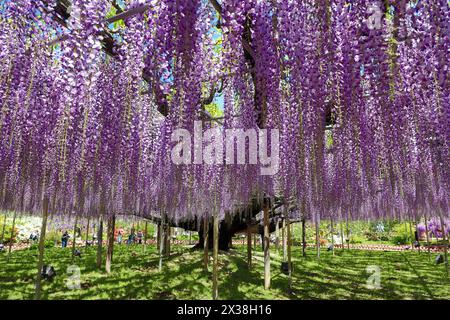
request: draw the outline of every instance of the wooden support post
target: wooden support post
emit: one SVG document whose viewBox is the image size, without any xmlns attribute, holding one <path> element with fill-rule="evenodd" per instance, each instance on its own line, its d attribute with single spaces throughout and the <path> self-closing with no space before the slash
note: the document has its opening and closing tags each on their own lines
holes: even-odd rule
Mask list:
<svg viewBox="0 0 450 320">
<path fill-rule="evenodd" d="M 302 256 L 305 257 L 306 257 L 306 224 L 305 217 L 303 217 L 301 221 L 302 225 Z"/>
<path fill-rule="evenodd" d="M 7 214 L 5 211 L 4 216 L 2 230 L 1 238 L 0 243 L 3 244 L 4 240 L 5 229 L 6 227 Z"/>
<path fill-rule="evenodd" d="M 414 250 L 415 249 L 414 245 L 415 237 L 414 239 L 414 234 L 412 230 L 412 221 L 410 216 L 409 225 L 410 232 L 411 242 L 411 250 Z"/>
<path fill-rule="evenodd" d="M 276 220 L 275 228 L 276 226 L 275 233 L 275 249 L 278 254 L 279 250 L 279 227 L 278 220 Z"/>
<path fill-rule="evenodd" d="M 288 208 L 286 202 L 284 205 L 284 214 L 283 225 L 283 229 L 287 228 L 286 231 L 287 240 L 283 236 L 283 246 L 288 248 L 287 249 L 287 253 L 288 273 L 288 286 L 289 290 L 291 290 L 292 282 L 292 269 L 291 248 L 291 244 L 292 246 L 291 237 L 291 226 L 289 216 Z M 287 241 L 287 245 L 286 247 L 286 243 Z M 285 259 L 282 260 L 285 261 Z"/>
<path fill-rule="evenodd" d="M 75 220 L 73 232 L 72 249 L 72 254 L 71 259 L 72 263 L 74 261 L 76 245 L 76 235 L 78 219 L 78 215 L 77 217 L 76 215 Z"/>
<path fill-rule="evenodd" d="M 315 224 L 316 242 L 317 258 L 319 261 L 320 257 L 320 237 L 319 230 L 320 232 L 319 225 L 319 217 L 316 213 Z"/>
<path fill-rule="evenodd" d="M 170 257 L 171 243 L 172 233 L 172 229 L 167 223 L 164 227 L 165 229 L 165 239 L 164 237 L 165 242 L 164 255 L 166 257 Z"/>
<path fill-rule="evenodd" d="M 448 244 L 446 238 L 444 224 L 444 220 L 440 211 L 439 212 L 439 216 L 441 224 L 442 233 L 444 248 L 444 261 L 446 272 L 447 278 L 448 276 L 449 278 L 450 274 L 448 259 Z"/>
<path fill-rule="evenodd" d="M 270 244 L 269 221 L 269 202 L 268 204 L 269 199 L 264 199 L 264 254 L 264 287 L 267 291 L 270 287 L 271 282 L 270 265 Z"/>
<path fill-rule="evenodd" d="M 414 221 L 415 227 L 415 232 L 414 230 L 415 239 L 418 243 L 418 248 L 419 254 L 421 253 L 421 249 L 420 236 L 418 229 L 418 225 L 420 221 L 416 219 L 418 219 L 418 214 L 416 214 L 415 217 L 415 223 Z"/>
<path fill-rule="evenodd" d="M 148 228 L 148 221 L 145 221 L 144 234 L 144 250 L 143 250 L 145 254 L 145 252 L 146 251 L 148 236 L 147 238 Z"/>
<path fill-rule="evenodd" d="M 165 232 L 163 225 L 164 225 L 164 220 L 161 221 L 160 230 L 160 236 L 159 254 L 159 272 L 163 271 L 162 270 L 163 261 L 164 251 L 165 242 L 164 240 L 165 234 L 164 236 Z"/>
<path fill-rule="evenodd" d="M 160 223 L 156 225 L 156 246 L 158 251 L 159 251 L 161 238 L 161 234 L 162 232 L 161 227 L 161 223 Z"/>
<path fill-rule="evenodd" d="M 15 223 L 17 215 L 17 213 L 18 212 L 14 211 L 13 218 L 12 226 L 10 236 L 9 246 L 8 255 L 8 262 L 9 262 L 11 255 L 12 248 L 14 235 Z"/>
<path fill-rule="evenodd" d="M 428 228 L 428 224 L 426 211 L 425 210 L 424 217 L 425 223 L 426 239 L 427 244 L 428 258 L 430 262 L 431 260 L 431 251 L 429 237 Z"/>
<path fill-rule="evenodd" d="M 350 238 L 349 223 L 349 217 L 347 213 L 346 227 L 347 229 L 347 248 L 349 251 L 350 247 Z"/>
<path fill-rule="evenodd" d="M 90 217 L 88 217 L 87 224 L 86 234 L 85 238 L 86 238 L 85 243 L 85 247 L 86 249 L 88 245 L 89 233 L 90 221 Z"/>
<path fill-rule="evenodd" d="M 292 268 L 291 249 L 292 242 L 291 235 L 291 226 L 290 221 L 288 216 L 286 216 L 287 234 L 287 248 L 288 276 L 288 288 L 291 289 L 292 285 Z"/>
<path fill-rule="evenodd" d="M 403 222 L 405 226 L 405 234 L 407 238 L 408 230 L 408 223 L 406 220 L 404 221 Z M 407 243 L 407 239 L 406 237 L 406 241 Z"/>
<path fill-rule="evenodd" d="M 251 269 L 252 267 L 252 235 L 250 225 L 249 223 L 247 226 L 247 263 L 248 269 Z"/>
<path fill-rule="evenodd" d="M 334 244 L 334 222 L 332 217 L 331 220 L 331 237 L 332 249 L 332 253 L 333 257 L 335 255 Z"/>
<path fill-rule="evenodd" d="M 287 251 L 286 234 L 286 217 L 284 217 L 282 223 L 282 244 L 283 258 L 283 262 L 285 262 L 287 258 Z"/>
<path fill-rule="evenodd" d="M 94 235 L 96 235 L 96 225 L 94 222 L 92 232 L 93 235 L 92 240 L 93 240 L 92 245 L 94 245 Z"/>
<path fill-rule="evenodd" d="M 97 232 L 98 232 L 97 237 L 97 267 L 100 269 L 102 266 L 102 253 L 103 235 L 103 219 L 104 218 L 100 217 L 99 226 Z"/>
<path fill-rule="evenodd" d="M 212 294 L 213 300 L 217 300 L 218 298 L 218 249 L 219 227 L 219 220 L 217 212 L 217 210 L 215 210 L 213 217 L 213 290 Z"/>
<path fill-rule="evenodd" d="M 49 199 L 45 196 L 43 200 L 43 215 L 39 240 L 39 249 L 37 268 L 37 273 L 35 287 L 35 300 L 40 300 L 41 296 L 42 283 L 41 282 L 41 274 L 43 266 L 43 260 L 45 244 L 45 239 L 47 223 L 49 203 Z"/>
<path fill-rule="evenodd" d="M 203 220 L 203 228 L 204 242 L 204 246 L 203 265 L 205 270 L 208 270 L 209 257 L 208 253 L 209 239 L 209 220 L 206 216 Z"/>
<path fill-rule="evenodd" d="M 111 268 L 113 257 L 114 242 L 115 226 L 115 215 L 111 215 L 108 219 L 107 234 L 107 248 L 106 261 L 105 268 L 107 273 L 111 273 Z"/>
</svg>

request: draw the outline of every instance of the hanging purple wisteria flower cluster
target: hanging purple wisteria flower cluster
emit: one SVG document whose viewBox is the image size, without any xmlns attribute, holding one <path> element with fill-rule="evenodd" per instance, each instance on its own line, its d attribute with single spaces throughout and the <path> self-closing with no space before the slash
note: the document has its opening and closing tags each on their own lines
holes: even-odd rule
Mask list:
<svg viewBox="0 0 450 320">
<path fill-rule="evenodd" d="M 413 1 L 278 0 L 214 1 L 186 0 L 132 1 L 123 11 L 141 9 L 125 18 L 122 25 L 112 28 L 106 20 L 112 4 L 105 0 L 73 0 L 68 11 L 70 17 L 61 24 L 57 1 L 18 0 L 2 2 L 0 11 L 0 208 L 40 214 L 44 197 L 49 199 L 50 211 L 56 214 L 90 216 L 116 214 L 151 216 L 163 214 L 175 219 L 229 212 L 240 212 L 250 201 L 268 196 L 278 198 L 297 206 L 296 213 L 314 218 L 352 219 L 392 217 L 401 218 L 419 218 L 426 212 L 431 216 L 449 216 L 450 160 L 450 99 L 449 60 L 450 8 L 447 0 Z M 204 129 L 278 129 L 280 134 L 279 171 L 273 176 L 261 176 L 259 165 L 225 163 L 177 165 L 171 161 L 173 131 L 181 127 L 193 133 L 195 121 L 201 121 Z M 220 93 L 223 98 L 223 116 L 219 122 L 204 110 Z M 106 39 L 114 41 L 113 47 L 108 47 Z"/>
</svg>

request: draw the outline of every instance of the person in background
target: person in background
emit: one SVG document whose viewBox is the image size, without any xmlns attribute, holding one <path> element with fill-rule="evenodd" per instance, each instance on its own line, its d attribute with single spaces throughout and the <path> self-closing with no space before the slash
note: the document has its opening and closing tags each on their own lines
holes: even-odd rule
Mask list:
<svg viewBox="0 0 450 320">
<path fill-rule="evenodd" d="M 118 244 L 122 244 L 122 237 L 123 239 L 122 233 L 123 232 L 119 231 L 117 236 L 117 240 Z"/>
<path fill-rule="evenodd" d="M 38 242 L 39 238 L 39 232 L 35 231 L 33 231 L 30 236 L 30 240 L 34 242 Z"/>
<path fill-rule="evenodd" d="M 143 234 L 143 232 L 142 231 L 138 231 L 137 235 L 138 243 L 141 244 L 142 244 Z"/>
<path fill-rule="evenodd" d="M 67 231 L 67 230 L 63 233 L 62 237 L 61 242 L 62 240 L 62 248 L 63 248 L 67 247 L 68 241 L 70 237 L 70 236 Z"/>
<path fill-rule="evenodd" d="M 35 238 L 36 240 L 36 235 L 35 231 L 32 231 L 30 235 L 29 239 L 31 242 L 35 242 L 36 241 Z"/>
<path fill-rule="evenodd" d="M 135 237 L 135 234 L 133 229 L 128 237 L 128 239 L 127 244 L 129 245 L 135 242 L 136 235 Z"/>
</svg>

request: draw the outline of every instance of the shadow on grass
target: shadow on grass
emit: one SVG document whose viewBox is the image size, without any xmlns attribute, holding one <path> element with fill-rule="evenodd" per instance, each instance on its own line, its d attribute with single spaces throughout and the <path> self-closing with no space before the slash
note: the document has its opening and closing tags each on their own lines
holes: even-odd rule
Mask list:
<svg viewBox="0 0 450 320">
<path fill-rule="evenodd" d="M 247 266 L 245 246 L 237 246 L 228 252 L 219 252 L 219 297 L 223 299 L 450 299 L 449 280 L 444 278 L 442 268 L 428 262 L 427 256 L 412 252 L 382 252 L 355 250 L 337 250 L 334 257 L 328 252 L 323 252 L 318 262 L 312 250 L 308 250 L 306 258 L 301 257 L 301 248 L 293 248 L 292 257 L 294 268 L 292 278 L 292 294 L 288 287 L 287 276 L 280 271 L 282 256 L 274 251 L 271 255 L 271 268 L 272 278 L 270 290 L 263 290 L 264 279 L 263 254 L 260 250 L 255 250 L 253 256 L 253 266 L 250 271 Z M 70 249 L 52 248 L 46 250 L 45 262 L 53 265 L 58 273 L 53 283 L 44 282 L 43 299 L 211 299 L 211 272 L 203 270 L 202 261 L 202 251 L 174 245 L 171 257 L 164 259 L 162 272 L 158 271 L 159 258 L 155 246 L 123 246 L 115 246 L 112 270 L 110 275 L 96 268 L 96 247 L 82 248 L 82 258 L 72 261 Z M 6 263 L 6 256 L 0 253 L 0 299 L 32 299 L 34 292 L 35 269 L 37 261 L 36 252 L 32 250 L 14 251 L 10 261 Z M 73 265 L 80 266 L 82 290 L 69 290 L 66 284 L 68 278 L 67 267 Z M 367 288 L 366 283 L 370 275 L 365 269 L 370 265 L 379 266 L 381 271 L 381 289 L 373 290 Z"/>
</svg>

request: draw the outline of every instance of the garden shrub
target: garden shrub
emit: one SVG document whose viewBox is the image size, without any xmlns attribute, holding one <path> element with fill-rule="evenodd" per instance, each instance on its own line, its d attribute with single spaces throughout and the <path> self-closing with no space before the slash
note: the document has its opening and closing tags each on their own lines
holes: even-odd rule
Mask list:
<svg viewBox="0 0 450 320">
<path fill-rule="evenodd" d="M 393 231 L 394 235 L 391 240 L 394 244 L 406 245 L 411 243 L 411 235 L 408 223 L 398 223 L 393 229 Z"/>
</svg>

